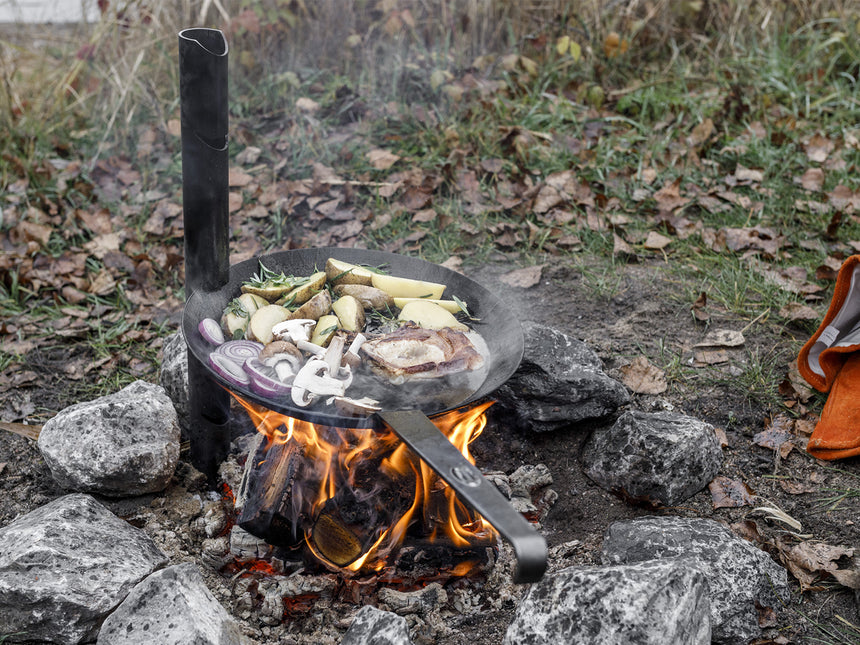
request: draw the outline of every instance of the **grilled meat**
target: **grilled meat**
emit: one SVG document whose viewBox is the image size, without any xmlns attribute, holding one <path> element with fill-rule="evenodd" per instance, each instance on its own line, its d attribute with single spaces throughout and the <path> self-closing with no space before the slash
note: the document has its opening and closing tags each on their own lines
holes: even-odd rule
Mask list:
<svg viewBox="0 0 860 645">
<path fill-rule="evenodd" d="M 367 341 L 361 347 L 361 352 L 369 358 L 371 369 L 395 382 L 411 378 L 434 378 L 479 369 L 484 365 L 484 359 L 465 333 L 447 328 L 438 330 L 426 329 L 411 325 L 404 325 L 392 333 Z"/>
</svg>

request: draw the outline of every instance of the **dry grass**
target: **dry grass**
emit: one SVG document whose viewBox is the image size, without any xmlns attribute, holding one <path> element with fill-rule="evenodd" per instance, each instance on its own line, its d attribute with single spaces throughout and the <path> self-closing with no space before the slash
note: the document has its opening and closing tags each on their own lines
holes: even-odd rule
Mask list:
<svg viewBox="0 0 860 645">
<path fill-rule="evenodd" d="M 561 34 L 571 35 L 594 61 L 600 61 L 606 36 L 614 31 L 630 43 L 631 57 L 618 68 L 634 78 L 648 62 L 666 66 L 678 57 L 707 64 L 714 59 L 736 57 L 745 48 L 825 19 L 835 19 L 856 40 L 860 8 L 854 0 L 725 1 L 679 0 L 384 0 L 377 2 L 362 0 L 200 0 L 185 3 L 166 0 L 125 0 L 94 25 L 77 25 L 58 31 L 46 42 L 40 29 L 15 26 L 0 33 L 0 126 L 29 139 L 63 129 L 70 132 L 96 123 L 105 141 L 142 121 L 165 124 L 177 111 L 176 34 L 183 27 L 203 25 L 225 29 L 231 48 L 231 64 L 243 66 L 241 77 L 258 84 L 287 70 L 322 69 L 355 77 L 372 89 L 390 80 L 391 68 L 415 59 L 425 66 L 462 71 L 479 54 L 509 51 L 547 51 Z"/>
</svg>

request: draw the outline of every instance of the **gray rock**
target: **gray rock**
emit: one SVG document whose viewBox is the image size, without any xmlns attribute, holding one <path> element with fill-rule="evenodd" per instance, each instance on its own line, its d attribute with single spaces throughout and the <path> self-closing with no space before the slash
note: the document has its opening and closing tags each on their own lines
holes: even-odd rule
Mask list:
<svg viewBox="0 0 860 645">
<path fill-rule="evenodd" d="M 64 409 L 45 424 L 39 436 L 38 446 L 56 482 L 64 488 L 77 491 L 98 493 L 109 496 L 130 496 L 161 491 L 167 486 L 175 470 L 179 456 L 180 433 L 175 409 L 162 387 L 142 381 L 136 381 L 118 392 L 92 401 L 74 405 Z"/>
<path fill-rule="evenodd" d="M 104 617 L 118 605 L 139 581 L 167 562 L 167 558 L 145 533 L 118 518 L 89 495 L 71 494 L 53 501 L 19 518 L 0 530 L 0 634 L 8 636 L 9 642 L 45 640 L 55 643 L 70 644 L 94 640 Z"/>
<path fill-rule="evenodd" d="M 582 461 L 587 475 L 602 487 L 632 499 L 656 505 L 674 505 L 687 499 L 707 486 L 720 469 L 723 457 L 719 441 L 712 426 L 695 418 L 672 412 L 647 413 L 638 411 L 626 411 L 611 427 L 595 429 L 584 446 Z"/>
<path fill-rule="evenodd" d="M 159 382 L 173 403 L 179 419 L 180 427 L 184 430 L 188 428 L 189 417 L 188 388 L 188 371 L 187 346 L 181 332 L 177 331 L 165 339 L 162 350 L 162 361 L 159 376 Z"/>
<path fill-rule="evenodd" d="M 497 403 L 493 411 L 507 415 L 508 420 L 521 428 L 541 432 L 555 430 L 584 420 L 601 418 L 613 414 L 619 407 L 630 402 L 630 394 L 624 385 L 605 374 L 599 357 L 584 343 L 550 327 L 526 321 L 523 325 L 525 344 L 523 360 L 514 375 L 494 393 Z"/>
<path fill-rule="evenodd" d="M 198 569 L 190 562 L 166 568 L 150 575 L 132 589 L 126 598 L 104 622 L 98 635 L 97 645 L 183 645 L 187 644 L 204 645 L 239 645 L 252 643 L 242 633 L 237 623 L 219 603 L 207 587 Z"/>
<path fill-rule="evenodd" d="M 351 625 L 340 644 L 343 645 L 411 645 L 406 619 L 391 612 L 378 609 L 370 605 L 366 605 L 357 612 Z"/>
<path fill-rule="evenodd" d="M 709 645 L 711 636 L 709 614 L 707 581 L 704 575 L 676 560 L 656 560 L 630 565 L 603 567 L 571 567 L 547 576 L 531 587 L 519 605 L 504 640 L 505 645 L 543 645 L 549 643 L 577 645 Z"/>
<path fill-rule="evenodd" d="M 736 645 L 746 643 L 760 634 L 757 606 L 775 608 L 780 605 L 780 597 L 786 601 L 789 596 L 787 572 L 764 552 L 732 533 L 722 525 L 712 520 L 671 517 L 645 517 L 632 520 L 613 523 L 606 532 L 603 545 L 603 561 L 612 564 L 636 562 L 658 558 L 683 558 L 691 566 L 702 572 L 708 579 L 710 590 L 711 622 L 714 642 Z"/>
</svg>

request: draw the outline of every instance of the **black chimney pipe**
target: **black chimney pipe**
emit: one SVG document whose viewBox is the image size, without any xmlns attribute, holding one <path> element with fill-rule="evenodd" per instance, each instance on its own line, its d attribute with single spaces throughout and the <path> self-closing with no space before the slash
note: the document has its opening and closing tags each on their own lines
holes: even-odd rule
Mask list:
<svg viewBox="0 0 860 645">
<path fill-rule="evenodd" d="M 203 28 L 191 28 L 179 32 L 179 53 L 185 274 L 186 299 L 195 291 L 215 291 L 227 284 L 229 278 L 228 143 L 228 46 L 222 31 Z M 230 395 L 210 380 L 206 368 L 188 351 L 189 401 L 189 434 L 191 463 L 215 484 L 218 467 L 228 453 L 230 439 L 229 424 Z"/>
</svg>

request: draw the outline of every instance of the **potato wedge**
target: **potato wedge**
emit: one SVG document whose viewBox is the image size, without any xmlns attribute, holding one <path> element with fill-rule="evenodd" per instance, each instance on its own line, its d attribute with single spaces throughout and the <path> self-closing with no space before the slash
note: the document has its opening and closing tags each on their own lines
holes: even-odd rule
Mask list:
<svg viewBox="0 0 860 645">
<path fill-rule="evenodd" d="M 259 309 L 251 316 L 246 333 L 248 339 L 267 344 L 273 340 L 272 328 L 277 324 L 286 320 L 290 317 L 290 312 L 286 309 L 278 305 L 268 305 Z"/>
<path fill-rule="evenodd" d="M 333 314 L 327 314 L 320 317 L 311 335 L 310 342 L 324 347 L 327 346 L 333 336 L 339 327 L 339 320 L 337 316 Z"/>
<path fill-rule="evenodd" d="M 469 327 L 456 319 L 453 314 L 437 304 L 426 300 L 417 299 L 406 303 L 400 313 L 397 320 L 410 321 L 424 328 L 435 329 L 450 328 L 459 331 L 468 331 Z"/>
<path fill-rule="evenodd" d="M 372 286 L 356 284 L 340 284 L 334 287 L 335 295 L 340 296 L 349 295 L 357 299 L 361 304 L 364 309 L 382 310 L 393 307 L 395 303 L 391 295 L 386 292 Z"/>
<path fill-rule="evenodd" d="M 326 277 L 326 272 L 318 272 L 309 276 L 308 282 L 290 291 L 277 300 L 275 304 L 291 306 L 301 305 L 308 301 L 325 287 Z"/>
<path fill-rule="evenodd" d="M 332 300 L 328 290 L 323 290 L 313 296 L 305 303 L 290 315 L 290 319 L 303 318 L 317 320 L 322 316 L 329 313 L 331 309 Z"/>
<path fill-rule="evenodd" d="M 336 285 L 343 284 L 359 284 L 370 285 L 372 277 L 374 273 L 363 267 L 338 260 L 333 258 L 329 258 L 326 263 L 325 270 L 328 281 Z"/>
<path fill-rule="evenodd" d="M 438 305 L 450 313 L 455 314 L 463 311 L 457 302 L 453 300 L 427 299 L 419 298 L 399 298 L 394 298 L 394 304 L 398 309 L 402 309 L 407 303 L 418 300 L 426 302 L 431 302 Z"/>
<path fill-rule="evenodd" d="M 417 298 L 426 299 L 440 299 L 445 289 L 445 285 L 437 283 L 429 282 L 407 278 L 378 274 L 373 274 L 371 280 L 373 286 L 388 293 L 393 297 Z"/>
<path fill-rule="evenodd" d="M 352 332 L 359 332 L 363 330 L 365 322 L 364 308 L 360 302 L 354 297 L 350 295 L 344 295 L 334 302 L 331 307 L 340 322 L 340 328 Z"/>
<path fill-rule="evenodd" d="M 235 299 L 239 302 L 237 308 L 232 301 L 226 308 L 221 320 L 222 327 L 226 329 L 228 338 L 236 339 L 243 337 L 247 329 L 251 317 L 259 308 L 269 305 L 268 301 L 259 296 L 249 293 L 243 293 Z"/>
</svg>

